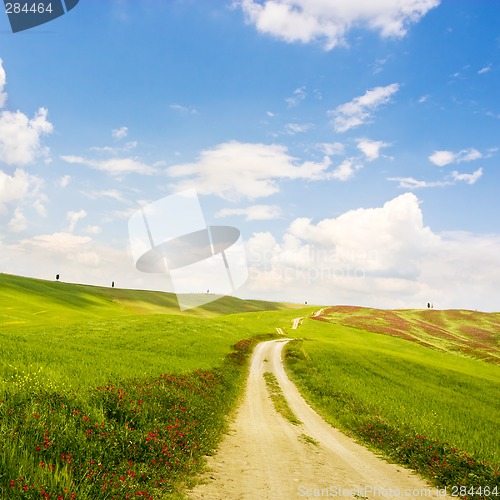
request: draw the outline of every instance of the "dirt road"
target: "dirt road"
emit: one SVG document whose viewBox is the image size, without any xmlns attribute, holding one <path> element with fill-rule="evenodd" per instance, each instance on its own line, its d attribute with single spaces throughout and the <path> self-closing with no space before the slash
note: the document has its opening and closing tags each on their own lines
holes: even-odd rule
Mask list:
<svg viewBox="0 0 500 500">
<path fill-rule="evenodd" d="M 436 496 L 436 490 L 412 473 L 398 466 L 385 462 L 326 423 L 309 407 L 285 373 L 281 359 L 283 346 L 289 338 L 260 343 L 253 353 L 245 396 L 228 433 L 215 456 L 209 458 L 209 470 L 204 479 L 205 483 L 198 486 L 188 494 L 193 499 L 235 500 L 246 499 L 284 499 L 326 497 L 374 498 L 404 496 Z M 274 373 L 293 411 L 302 424 L 297 426 L 291 424 L 276 412 L 268 395 L 263 374 L 266 370 Z"/>
</svg>

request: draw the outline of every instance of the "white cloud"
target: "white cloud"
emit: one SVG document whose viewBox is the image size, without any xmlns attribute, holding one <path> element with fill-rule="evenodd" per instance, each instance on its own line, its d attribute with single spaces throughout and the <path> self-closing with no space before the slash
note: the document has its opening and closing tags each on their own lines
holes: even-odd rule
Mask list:
<svg viewBox="0 0 500 500">
<path fill-rule="evenodd" d="M 83 193 L 86 196 L 91 199 L 106 198 L 114 199 L 114 200 L 122 202 L 125 200 L 122 193 L 116 189 L 108 189 L 106 190 L 97 191 L 95 190 L 91 191 L 87 191 Z"/>
<path fill-rule="evenodd" d="M 409 192 L 385 203 L 382 207 L 352 210 L 337 217 L 314 222 L 306 218 L 295 219 L 280 239 L 269 233 L 255 233 L 246 244 L 250 267 L 249 290 L 253 295 L 320 304 L 354 304 L 372 307 L 423 307 L 429 300 L 438 308 L 479 308 L 497 310 L 500 297 L 498 286 L 500 275 L 500 235 L 478 236 L 467 234 L 437 234 L 424 224 L 423 215 L 418 198 Z"/>
<path fill-rule="evenodd" d="M 12 176 L 0 170 L 0 213 L 5 212 L 8 204 L 15 202 L 19 202 L 29 197 L 40 196 L 39 191 L 43 183 L 41 179 L 35 176 L 30 175 L 21 169 L 17 169 Z"/>
<path fill-rule="evenodd" d="M 238 208 L 232 209 L 226 208 L 219 211 L 214 215 L 218 218 L 221 218 L 234 215 L 244 215 L 247 221 L 260 220 L 274 220 L 281 217 L 281 208 L 275 205 L 253 205 L 245 208 Z"/>
<path fill-rule="evenodd" d="M 26 115 L 19 111 L 13 112 L 5 110 L 0 112 L 0 161 L 10 165 L 15 165 L 20 166 L 33 162 L 38 156 L 44 156 L 48 160 L 49 149 L 41 145 L 41 136 L 49 134 L 53 131 L 53 126 L 47 119 L 48 112 L 46 108 L 39 108 L 32 119 L 28 118 Z M 3 65 L 2 59 L 0 59 L 0 109 L 4 106 L 8 95 L 3 91 L 6 84 L 6 75 Z"/>
<path fill-rule="evenodd" d="M 91 238 L 87 236 L 78 236 L 64 232 L 56 233 L 45 235 L 38 235 L 30 239 L 21 240 L 21 244 L 44 249 L 59 254 L 61 253 L 70 255 L 74 252 L 78 250 L 83 246 L 91 241 Z"/>
<path fill-rule="evenodd" d="M 61 281 L 106 286 L 110 286 L 113 280 L 118 287 L 172 291 L 170 281 L 163 275 L 155 275 L 143 273 L 136 270 L 128 248 L 128 241 L 124 241 L 117 249 L 95 241 L 89 236 L 79 236 L 65 232 L 39 235 L 10 244 L 0 241 L 0 260 L 3 269 L 7 269 L 9 273 L 46 279 L 54 279 L 56 273 L 61 275 Z M 96 234 L 91 231 L 85 231 L 89 234 Z"/>
<path fill-rule="evenodd" d="M 168 106 L 171 109 L 177 111 L 182 114 L 189 114 L 193 115 L 198 114 L 198 111 L 194 108 L 185 106 L 178 104 L 172 104 Z"/>
<path fill-rule="evenodd" d="M 131 151 L 133 149 L 137 148 L 138 144 L 138 141 L 126 141 L 123 145 L 119 147 L 103 146 L 94 146 L 89 149 L 98 153 L 113 155 L 117 155 L 122 153 Z"/>
<path fill-rule="evenodd" d="M 71 180 L 71 176 L 69 175 L 65 175 L 58 179 L 57 183 L 59 187 L 63 188 L 67 187 L 70 184 Z"/>
<path fill-rule="evenodd" d="M 491 64 L 488 65 L 482 68 L 478 71 L 478 74 L 483 74 L 489 72 L 491 70 L 492 66 Z"/>
<path fill-rule="evenodd" d="M 60 158 L 68 163 L 84 165 L 101 171 L 104 171 L 112 175 L 120 175 L 130 173 L 134 173 L 148 175 L 154 174 L 157 170 L 153 167 L 133 158 L 113 158 L 106 160 L 94 160 L 72 155 L 64 155 Z"/>
<path fill-rule="evenodd" d="M 449 151 L 442 150 L 440 151 L 436 151 L 431 155 L 429 156 L 429 160 L 436 165 L 441 167 L 453 162 L 454 161 L 456 156 L 453 152 Z"/>
<path fill-rule="evenodd" d="M 47 119 L 48 110 L 44 108 L 40 108 L 31 119 L 19 111 L 14 112 L 6 111 L 0 112 L 0 161 L 10 165 L 24 165 L 33 162 L 38 156 L 48 156 L 48 149 L 43 147 L 41 143 L 41 137 L 51 133 L 53 129 L 52 125 Z"/>
<path fill-rule="evenodd" d="M 171 166 L 167 170 L 168 175 L 175 178 L 188 178 L 177 183 L 174 188 L 181 190 L 195 187 L 200 194 L 213 194 L 231 200 L 237 200 L 243 198 L 254 199 L 268 196 L 279 192 L 278 181 L 284 179 L 295 179 L 318 180 L 331 178 L 327 170 L 331 163 L 330 159 L 326 157 L 320 162 L 313 162 L 309 161 L 298 163 L 296 158 L 289 155 L 286 146 L 271 144 L 273 145 L 244 143 L 234 141 L 221 144 L 200 154 L 195 162 Z"/>
<path fill-rule="evenodd" d="M 379 158 L 381 149 L 391 145 L 382 141 L 372 141 L 368 139 L 361 139 L 357 141 L 357 147 L 365 156 L 368 161 L 372 161 Z"/>
<path fill-rule="evenodd" d="M 38 214 L 42 217 L 46 217 L 47 215 L 47 210 L 44 204 L 44 203 L 48 201 L 48 197 L 44 194 L 42 193 L 37 195 L 37 197 L 33 203 L 33 206 Z"/>
<path fill-rule="evenodd" d="M 389 308 L 419 308 L 431 301 L 436 308 L 461 308 L 497 311 L 500 300 L 500 234 L 476 235 L 468 233 L 436 233 L 424 225 L 424 217 L 417 197 L 407 192 L 379 207 L 349 211 L 337 217 L 314 222 L 306 218 L 299 218 L 293 221 L 283 235 L 278 236 L 267 233 L 254 233 L 246 244 L 251 276 L 241 295 L 249 297 L 321 304 L 347 304 Z M 101 245 L 88 236 L 78 236 L 68 233 L 42 234 L 13 244 L 5 244 L 0 238 L 0 256 L 2 267 L 11 273 L 51 279 L 58 273 L 63 281 L 109 286 L 113 280 L 120 287 L 163 290 L 171 288 L 165 277 L 142 273 L 135 270 L 125 241 L 120 249 Z"/>
<path fill-rule="evenodd" d="M 434 164 L 440 167 L 450 164 L 455 164 L 472 161 L 479 159 L 484 158 L 483 154 L 477 150 L 473 148 L 470 148 L 461 150 L 457 153 L 451 151 L 443 150 L 436 150 L 433 154 L 429 156 L 429 160 Z"/>
<path fill-rule="evenodd" d="M 395 83 L 382 87 L 377 87 L 369 90 L 363 95 L 355 98 L 351 101 L 338 106 L 334 110 L 330 110 L 328 114 L 333 117 L 333 124 L 336 132 L 344 132 L 352 128 L 371 122 L 373 112 L 381 106 L 390 102 L 391 98 L 399 89 L 399 84 Z"/>
<path fill-rule="evenodd" d="M 50 259 L 57 264 L 56 270 L 61 266 L 66 267 L 71 266 L 78 267 L 83 271 L 88 273 L 90 267 L 96 268 L 102 262 L 98 252 L 91 245 L 92 239 L 87 236 L 77 236 L 67 232 L 60 232 L 51 234 L 34 236 L 33 238 L 21 240 L 16 246 L 21 252 L 33 255 L 39 255 L 41 258 L 37 261 L 38 265 Z"/>
<path fill-rule="evenodd" d="M 6 75 L 5 71 L 3 67 L 3 61 L 0 57 L 0 108 L 2 108 L 3 107 L 5 103 L 7 98 L 7 94 L 3 91 L 6 84 Z"/>
<path fill-rule="evenodd" d="M 426 102 L 430 97 L 429 95 L 423 95 L 418 99 L 418 103 L 420 103 L 421 104 Z"/>
<path fill-rule="evenodd" d="M 301 103 L 306 97 L 307 96 L 305 87 L 300 87 L 296 89 L 295 89 L 291 97 L 286 98 L 285 101 L 289 107 L 294 107 Z"/>
<path fill-rule="evenodd" d="M 313 127 L 311 124 L 307 123 L 302 124 L 300 123 L 289 123 L 285 125 L 285 132 L 289 135 L 295 135 L 299 133 L 303 133 L 308 131 L 309 130 Z"/>
<path fill-rule="evenodd" d="M 339 1 L 325 0 L 265 0 L 261 3 L 254 0 L 236 0 L 233 4 L 241 7 L 248 23 L 254 24 L 259 32 L 269 34 L 290 43 L 295 42 L 307 43 L 321 41 L 327 51 L 339 45 L 346 45 L 345 36 L 350 29 L 360 27 L 379 32 L 382 37 L 401 37 L 405 35 L 409 25 L 416 22 L 431 9 L 439 5 L 440 0 L 362 0 Z"/>
<path fill-rule="evenodd" d="M 331 178 L 341 181 L 346 181 L 354 176 L 356 171 L 362 168 L 362 165 L 356 162 L 355 158 L 350 158 L 345 160 L 330 174 Z"/>
<path fill-rule="evenodd" d="M 412 177 L 392 177 L 387 179 L 387 180 L 395 182 L 399 182 L 399 187 L 406 189 L 414 189 L 436 187 L 441 187 L 450 185 L 451 183 L 447 181 L 428 181 L 418 180 Z"/>
<path fill-rule="evenodd" d="M 19 232 L 24 231 L 27 227 L 27 220 L 20 208 L 16 208 L 14 214 L 14 215 L 8 224 L 9 229 L 13 232 Z"/>
<path fill-rule="evenodd" d="M 475 184 L 481 177 L 484 169 L 480 168 L 471 174 L 464 173 L 460 173 L 457 171 L 453 171 L 445 180 L 439 181 L 430 181 L 418 180 L 412 177 L 391 177 L 386 180 L 399 182 L 399 188 L 414 189 L 424 188 L 441 187 L 454 185 L 458 182 L 465 182 L 470 185 Z"/>
<path fill-rule="evenodd" d="M 78 211 L 68 211 L 66 215 L 66 219 L 69 221 L 68 232 L 69 233 L 73 233 L 78 222 L 83 219 L 87 216 L 87 212 L 82 209 Z"/>
<path fill-rule="evenodd" d="M 90 225 L 86 227 L 85 227 L 84 231 L 86 234 L 93 235 L 100 234 L 102 231 L 102 227 L 95 225 Z"/>
<path fill-rule="evenodd" d="M 275 117 L 276 115 L 275 113 L 268 111 L 266 112 L 267 116 L 271 117 Z"/>
<path fill-rule="evenodd" d="M 125 143 L 123 149 L 125 151 L 129 151 L 138 147 L 138 141 L 129 141 Z"/>
<path fill-rule="evenodd" d="M 319 149 L 321 149 L 326 155 L 330 156 L 339 155 L 341 156 L 345 154 L 345 149 L 343 144 L 339 142 L 334 142 L 336 143 L 323 143 L 318 145 Z"/>
<path fill-rule="evenodd" d="M 113 129 L 112 132 L 112 137 L 116 139 L 116 140 L 120 140 L 124 138 L 128 135 L 128 127 L 124 127 L 126 126 L 115 129 Z"/>
<path fill-rule="evenodd" d="M 127 208 L 113 211 L 112 215 L 111 217 L 107 217 L 102 221 L 107 223 L 111 222 L 116 219 L 129 219 L 137 210 L 137 206 Z M 137 203 L 140 206 L 144 206 L 149 204 L 153 200 L 138 200 Z"/>
<path fill-rule="evenodd" d="M 466 182 L 466 183 L 471 185 L 476 183 L 482 175 L 483 174 L 483 170 L 484 169 L 480 168 L 479 169 L 473 172 L 472 174 L 460 173 L 456 171 L 453 171 L 451 175 L 452 175 L 453 180 Z"/>
</svg>

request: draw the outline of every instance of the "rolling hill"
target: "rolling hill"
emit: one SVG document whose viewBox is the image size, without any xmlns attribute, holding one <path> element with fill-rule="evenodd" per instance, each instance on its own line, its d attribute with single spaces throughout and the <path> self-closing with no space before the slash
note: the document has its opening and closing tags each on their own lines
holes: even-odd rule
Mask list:
<svg viewBox="0 0 500 500">
<path fill-rule="evenodd" d="M 190 316 L 207 317 L 230 313 L 287 309 L 300 307 L 292 304 L 240 299 L 232 297 L 224 297 L 200 307 L 183 312 L 179 310 L 176 297 L 173 293 L 100 287 L 34 279 L 0 273 L 0 326 L 24 325 L 87 319 L 106 319 L 141 314 L 181 314 Z"/>
<path fill-rule="evenodd" d="M 488 313 L 466 310 L 386 310 L 349 306 L 335 306 L 325 310 L 321 316 L 313 319 L 401 338 L 435 349 L 446 352 L 458 352 L 492 362 L 500 362 L 499 342 L 500 338 L 500 313 Z"/>
</svg>

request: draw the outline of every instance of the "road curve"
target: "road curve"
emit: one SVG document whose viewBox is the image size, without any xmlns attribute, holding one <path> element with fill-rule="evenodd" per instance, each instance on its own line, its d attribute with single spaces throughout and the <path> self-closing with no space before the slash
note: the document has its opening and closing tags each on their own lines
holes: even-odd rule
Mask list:
<svg viewBox="0 0 500 500">
<path fill-rule="evenodd" d="M 345 496 L 371 499 L 383 496 L 398 496 L 393 492 L 411 492 L 411 496 L 436 496 L 436 491 L 413 473 L 399 466 L 389 464 L 327 424 L 303 399 L 295 386 L 288 378 L 284 370 L 281 357 L 283 347 L 290 338 L 259 343 L 253 353 L 245 395 L 227 434 L 216 454 L 208 459 L 208 471 L 202 479 L 202 483 L 188 493 L 190 499 L 253 499 L 283 499 Z M 293 411 L 302 424 L 294 426 L 277 413 L 268 395 L 263 374 L 266 370 L 274 373 Z M 314 439 L 318 444 L 313 444 L 305 436 Z"/>
</svg>

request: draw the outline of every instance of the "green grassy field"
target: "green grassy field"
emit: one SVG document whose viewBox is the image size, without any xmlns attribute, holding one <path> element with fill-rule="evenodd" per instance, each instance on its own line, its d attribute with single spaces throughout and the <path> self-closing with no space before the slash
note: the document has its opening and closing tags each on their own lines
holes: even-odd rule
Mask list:
<svg viewBox="0 0 500 500">
<path fill-rule="evenodd" d="M 415 342 L 435 350 L 452 353 L 460 353 L 493 362 L 500 363 L 500 352 L 498 348 L 500 340 L 500 313 L 484 313 L 475 311 L 457 310 L 397 310 L 393 311 L 347 306 L 328 307 L 323 318 L 333 323 L 401 338 Z"/>
<path fill-rule="evenodd" d="M 226 314 L 256 311 L 295 309 L 297 305 L 292 304 L 240 299 L 232 297 L 224 297 L 200 307 L 183 312 L 179 310 L 175 294 L 162 292 L 99 287 L 27 278 L 0 273 L 0 326 L 9 326 L 53 323 L 51 322 L 80 321 L 87 319 L 104 319 L 119 318 L 141 314 L 173 314 L 182 316 L 211 317 Z"/>
<path fill-rule="evenodd" d="M 306 319 L 296 334 L 305 340 L 288 345 L 285 351 L 289 373 L 313 405 L 333 424 L 398 462 L 412 467 L 443 485 L 472 484 L 485 483 L 500 486 L 496 472 L 500 463 L 500 442 L 497 435 L 500 424 L 500 371 L 493 346 L 498 336 L 498 316 L 471 312 L 443 311 L 391 311 L 344 307 L 327 309 L 321 319 Z M 489 349 L 476 345 L 469 328 L 471 323 L 488 334 Z M 443 338 L 449 332 L 461 332 L 463 340 Z M 439 329 L 431 328 L 439 322 Z"/>
<path fill-rule="evenodd" d="M 279 326 L 287 336 L 304 338 L 285 348 L 288 370 L 306 397 L 332 423 L 393 460 L 416 469 L 442 485 L 475 484 L 498 484 L 500 405 L 499 349 L 500 315 L 466 311 L 388 311 L 349 307 L 331 307 L 319 319 L 306 319 L 298 330 L 291 330 L 292 319 L 310 315 L 320 307 L 222 298 L 201 308 L 180 312 L 174 295 L 157 292 L 113 289 L 36 280 L 0 274 L 0 499 L 64 499 L 181 498 L 183 488 L 191 482 L 224 433 L 226 417 L 234 407 L 243 386 L 249 353 L 257 339 L 272 338 Z"/>
<path fill-rule="evenodd" d="M 233 407 L 243 385 L 247 358 L 256 337 L 275 333 L 276 310 L 284 309 L 283 327 L 297 313 L 291 305 L 225 298 L 201 308 L 180 313 L 174 295 L 152 292 L 99 288 L 0 275 L 0 498 L 18 499 L 45 498 L 121 499 L 130 497 L 159 498 L 174 497 L 201 467 L 205 455 L 212 452 L 224 429 L 226 416 Z M 272 323 L 264 320 L 262 311 L 268 309 L 274 315 Z M 236 310 L 240 315 L 226 315 Z"/>
</svg>

